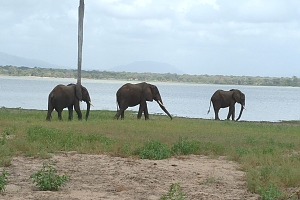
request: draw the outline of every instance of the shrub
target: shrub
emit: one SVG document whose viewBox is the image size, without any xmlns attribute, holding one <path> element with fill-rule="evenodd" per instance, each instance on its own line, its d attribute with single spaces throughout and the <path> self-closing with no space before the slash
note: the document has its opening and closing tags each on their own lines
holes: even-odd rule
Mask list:
<svg viewBox="0 0 300 200">
<path fill-rule="evenodd" d="M 69 179 L 68 176 L 64 175 L 61 176 L 57 175 L 57 171 L 53 166 L 55 165 L 52 163 L 43 162 L 43 168 L 36 173 L 33 174 L 29 177 L 33 179 L 33 183 L 36 183 L 36 185 L 40 190 L 45 191 L 57 191 L 59 187 L 64 185 L 68 180 Z"/>
<path fill-rule="evenodd" d="M 270 200 L 279 199 L 281 195 L 281 193 L 275 186 L 271 185 L 268 185 L 270 186 L 266 189 L 262 188 L 259 188 L 258 192 L 261 194 L 262 198 L 262 200 Z"/>
<path fill-rule="evenodd" d="M 3 192 L 5 191 L 7 183 L 7 175 L 8 175 L 7 171 L 3 170 L 2 174 L 0 176 L 0 191 Z"/>
</svg>

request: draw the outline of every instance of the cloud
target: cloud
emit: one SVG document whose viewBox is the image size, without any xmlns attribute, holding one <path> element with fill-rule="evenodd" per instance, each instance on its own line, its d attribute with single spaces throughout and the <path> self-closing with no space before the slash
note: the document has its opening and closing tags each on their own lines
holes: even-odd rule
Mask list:
<svg viewBox="0 0 300 200">
<path fill-rule="evenodd" d="M 149 60 L 169 63 L 188 73 L 207 74 L 226 73 L 230 74 L 257 73 L 264 66 L 277 66 L 274 71 L 281 72 L 278 63 L 285 64 L 284 56 L 289 58 L 289 66 L 300 61 L 299 48 L 300 36 L 300 0 L 245 0 L 241 1 L 223 0 L 142 0 L 85 0 L 83 63 L 90 69 L 101 69 L 110 68 L 117 65 L 127 64 L 139 60 Z M 60 65 L 71 66 L 76 66 L 77 50 L 77 37 L 78 9 L 79 1 L 69 0 L 16 0 L 12 1 L 0 1 L 0 8 L 1 16 L 0 20 L 1 32 L 0 42 L 1 44 L 0 51 L 18 55 L 24 57 L 37 59 Z M 228 69 L 220 71 L 220 65 Z M 293 52 L 295 56 L 291 55 L 285 51 Z"/>
</svg>

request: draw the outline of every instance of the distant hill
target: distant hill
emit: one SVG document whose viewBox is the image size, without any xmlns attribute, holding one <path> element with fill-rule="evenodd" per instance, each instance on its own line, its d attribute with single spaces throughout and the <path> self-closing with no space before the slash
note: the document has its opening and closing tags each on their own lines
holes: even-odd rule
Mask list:
<svg viewBox="0 0 300 200">
<path fill-rule="evenodd" d="M 124 65 L 120 65 L 109 69 L 110 71 L 123 72 L 128 72 L 147 73 L 156 73 L 165 74 L 163 73 L 180 74 L 178 75 L 184 74 L 184 72 L 179 70 L 174 66 L 170 64 L 166 63 L 150 61 L 137 61 L 132 63 Z"/>
<path fill-rule="evenodd" d="M 0 52 L 0 65 L 4 66 L 6 65 L 10 65 L 20 67 L 20 66 L 31 67 L 50 68 L 57 68 L 66 69 L 66 67 L 61 66 L 53 64 L 43 61 L 34 59 L 30 59 L 13 55 L 2 52 Z"/>
</svg>

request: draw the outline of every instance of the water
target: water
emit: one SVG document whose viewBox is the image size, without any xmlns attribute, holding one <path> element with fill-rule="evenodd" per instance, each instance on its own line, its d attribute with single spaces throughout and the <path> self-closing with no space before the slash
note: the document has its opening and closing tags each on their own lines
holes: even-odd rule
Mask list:
<svg viewBox="0 0 300 200">
<path fill-rule="evenodd" d="M 208 115 L 207 113 L 211 96 L 217 89 L 229 90 L 234 88 L 239 89 L 246 95 L 246 108 L 240 120 L 253 121 L 271 121 L 294 120 L 300 120 L 300 88 L 296 87 L 273 87 L 251 86 L 206 85 L 198 84 L 163 83 L 151 83 L 156 85 L 160 91 L 164 104 L 171 115 L 194 118 L 214 119 L 213 107 Z M 47 110 L 47 103 L 48 95 L 53 88 L 59 84 L 77 83 L 75 79 L 46 78 L 26 77 L 0 77 L 0 88 L 1 94 L 0 103 L 0 107 L 17 108 Z M 117 106 L 116 103 L 115 92 L 127 81 L 91 80 L 82 79 L 82 83 L 89 91 L 94 107 L 91 107 L 91 110 L 109 110 L 116 111 Z M 163 112 L 156 102 L 148 102 L 148 109 L 150 114 Z M 223 108 L 219 114 L 221 120 L 227 118 L 228 108 Z M 236 104 L 236 116 L 238 116 L 240 108 L 240 104 Z M 81 109 L 86 110 L 86 104 L 81 102 Z M 138 110 L 138 106 L 129 109 L 136 111 Z"/>
</svg>

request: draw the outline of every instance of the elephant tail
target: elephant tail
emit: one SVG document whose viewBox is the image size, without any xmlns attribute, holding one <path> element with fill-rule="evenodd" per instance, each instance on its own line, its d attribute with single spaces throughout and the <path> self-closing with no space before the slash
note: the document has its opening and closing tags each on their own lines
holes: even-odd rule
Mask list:
<svg viewBox="0 0 300 200">
<path fill-rule="evenodd" d="M 51 92 L 48 97 L 48 105 L 51 104 L 53 104 L 52 99 L 53 101 L 54 96 L 53 92 L 52 94 Z"/>
<path fill-rule="evenodd" d="M 209 109 L 207 113 L 208 114 L 209 114 L 211 106 L 211 100 L 210 102 Z"/>
<path fill-rule="evenodd" d="M 117 109 L 118 112 L 119 110 L 119 105 L 118 101 L 116 101 Z"/>
</svg>

